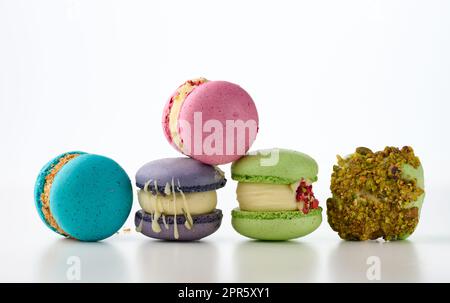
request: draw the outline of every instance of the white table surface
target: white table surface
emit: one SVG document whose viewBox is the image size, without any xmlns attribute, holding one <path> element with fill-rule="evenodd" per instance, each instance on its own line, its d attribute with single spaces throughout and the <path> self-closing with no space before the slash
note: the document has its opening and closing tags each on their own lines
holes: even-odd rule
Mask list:
<svg viewBox="0 0 450 303">
<path fill-rule="evenodd" d="M 67 279 L 67 273 L 70 267 L 67 263 L 69 257 L 74 256 L 80 258 L 81 282 L 283 282 L 377 282 L 377 280 L 368 280 L 367 273 L 371 266 L 366 263 L 371 255 L 380 259 L 380 282 L 450 282 L 450 232 L 447 218 L 448 210 L 432 208 L 435 201 L 445 197 L 446 190 L 429 190 L 418 229 L 409 240 L 397 242 L 370 241 L 364 242 L 348 242 L 340 240 L 325 220 L 317 231 L 304 238 L 288 242 L 258 242 L 245 239 L 232 230 L 229 213 L 232 203 L 224 207 L 224 217 L 222 226 L 218 232 L 200 242 L 188 243 L 165 242 L 149 239 L 135 232 L 122 232 L 100 243 L 83 243 L 62 238 L 49 230 L 41 223 L 33 206 L 31 193 L 10 189 L 2 192 L 1 199 L 7 209 L 0 214 L 2 244 L 0 252 L 0 282 L 75 282 Z M 124 227 L 132 227 L 132 215 Z M 232 195 L 234 191 L 230 190 L 223 195 Z M 136 203 L 133 210 L 137 209 Z"/>
</svg>

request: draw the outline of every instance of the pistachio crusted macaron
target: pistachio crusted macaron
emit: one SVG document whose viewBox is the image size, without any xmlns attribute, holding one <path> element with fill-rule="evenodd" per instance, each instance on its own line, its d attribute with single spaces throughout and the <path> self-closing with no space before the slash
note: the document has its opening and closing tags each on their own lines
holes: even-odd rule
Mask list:
<svg viewBox="0 0 450 303">
<path fill-rule="evenodd" d="M 395 147 L 386 147 L 383 151 L 373 152 L 368 148 L 360 147 L 352 154 L 344 158 L 338 156 L 338 163 L 333 168 L 331 179 L 331 185 L 332 197 L 327 200 L 327 209 L 328 221 L 332 229 L 337 232 L 342 239 L 349 240 L 365 240 L 381 238 L 388 240 L 396 240 L 405 239 L 413 233 L 419 221 L 419 217 L 425 194 L 424 189 L 424 173 L 419 158 L 415 156 L 412 147 L 406 146 L 400 149 Z"/>
<path fill-rule="evenodd" d="M 262 240 L 288 240 L 304 236 L 316 230 L 322 221 L 322 210 L 319 206 L 319 201 L 315 198 L 311 184 L 317 180 L 318 167 L 314 159 L 305 154 L 296 151 L 283 149 L 271 149 L 254 152 L 234 162 L 231 169 L 233 179 L 239 182 L 236 190 L 239 207 L 232 210 L 232 225 L 237 232 L 247 237 Z"/>
</svg>

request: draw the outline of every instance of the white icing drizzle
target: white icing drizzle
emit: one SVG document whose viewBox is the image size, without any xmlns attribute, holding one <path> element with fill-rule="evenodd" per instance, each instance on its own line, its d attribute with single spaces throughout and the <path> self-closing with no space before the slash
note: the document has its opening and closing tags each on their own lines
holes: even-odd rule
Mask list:
<svg viewBox="0 0 450 303">
<path fill-rule="evenodd" d="M 164 189 L 164 192 L 166 195 L 170 195 L 171 194 L 171 190 L 169 182 L 168 184 L 167 182 Z"/>
<path fill-rule="evenodd" d="M 138 233 L 142 232 L 143 225 L 144 219 L 144 214 L 142 214 L 142 217 L 140 222 L 136 228 L 136 232 L 140 232 Z"/>
<path fill-rule="evenodd" d="M 157 233 L 161 232 L 161 227 L 158 221 L 162 218 L 164 228 L 167 230 L 169 229 L 169 225 L 166 220 L 163 202 L 159 198 L 159 193 L 158 189 L 157 180 L 153 180 L 151 179 L 145 183 L 143 190 L 148 193 L 151 182 L 153 182 L 155 193 L 155 201 L 153 209 L 153 213 L 149 215 L 152 217 L 151 227 L 153 232 Z M 174 178 L 172 178 L 171 183 L 166 183 L 164 188 L 164 192 L 167 196 L 172 195 L 173 198 L 172 203 L 173 201 L 174 238 L 177 239 L 179 238 L 179 233 L 177 221 L 177 193 L 175 189 L 175 185 Z M 183 202 L 183 206 L 181 209 L 186 219 L 184 225 L 190 231 L 194 226 L 193 219 L 190 212 L 186 197 L 184 193 L 181 189 L 180 181 L 178 179 L 176 188 L 181 196 Z M 136 228 L 136 232 L 142 232 L 143 224 L 143 216 L 139 224 Z"/>
<path fill-rule="evenodd" d="M 143 214 L 141 219 L 138 225 L 135 230 L 140 233 L 141 231 L 142 233 L 144 218 L 144 214 Z M 145 182 L 143 190 L 146 192 L 148 192 L 148 187 L 152 180 L 153 179 L 151 179 L 146 182 Z"/>
<path fill-rule="evenodd" d="M 158 193 L 157 182 L 155 179 L 154 184 L 154 186 L 156 194 L 156 198 L 155 209 L 152 220 L 152 224 L 151 226 L 153 231 L 157 233 L 161 232 L 161 229 L 159 225 L 158 221 L 161 215 L 158 202 Z"/>
<path fill-rule="evenodd" d="M 185 195 L 181 189 L 179 179 L 178 181 L 178 192 L 179 190 L 181 197 L 182 195 L 183 204 L 184 208 L 183 209 L 186 220 L 184 226 L 189 230 L 191 230 L 193 227 L 194 226 L 192 217 L 190 213 L 189 209 Z"/>
<path fill-rule="evenodd" d="M 172 177 L 172 183 L 171 181 L 173 195 L 173 199 L 174 213 L 174 238 L 177 239 L 179 238 L 179 234 L 178 230 L 177 219 L 176 199 L 176 195 L 174 183 L 174 179 Z"/>
<path fill-rule="evenodd" d="M 149 185 L 152 181 L 152 179 L 148 180 L 144 185 L 144 186 L 143 190 L 146 192 L 148 192 L 148 187 Z"/>
<path fill-rule="evenodd" d="M 166 218 L 164 214 L 162 214 L 162 219 L 165 229 L 168 230 L 169 228 L 169 226 L 167 222 L 166 223 Z"/>
</svg>

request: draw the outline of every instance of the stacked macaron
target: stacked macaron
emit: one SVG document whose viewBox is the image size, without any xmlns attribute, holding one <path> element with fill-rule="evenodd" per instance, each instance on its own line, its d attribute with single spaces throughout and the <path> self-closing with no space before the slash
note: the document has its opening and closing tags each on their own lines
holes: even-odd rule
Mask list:
<svg viewBox="0 0 450 303">
<path fill-rule="evenodd" d="M 137 230 L 147 236 L 158 239 L 187 241 L 200 239 L 213 233 L 220 227 L 222 216 L 222 210 L 216 209 L 217 199 L 216 189 L 223 187 L 226 183 L 223 172 L 217 168 L 186 157 L 169 158 L 152 161 L 143 166 L 136 174 L 136 184 L 139 188 L 138 195 L 139 204 L 143 208 L 136 213 L 135 220 Z"/>
<path fill-rule="evenodd" d="M 186 81 L 176 90 L 169 99 L 163 111 L 162 124 L 165 136 L 171 145 L 180 152 L 192 158 L 211 165 L 217 165 L 229 163 L 238 159 L 247 152 L 255 139 L 258 131 L 258 114 L 254 102 L 248 93 L 238 85 L 225 81 L 209 81 L 203 78 Z"/>
<path fill-rule="evenodd" d="M 224 81 L 209 81 L 203 78 L 185 81 L 170 97 L 163 111 L 162 124 L 165 137 L 174 148 L 188 157 L 159 159 L 148 163 L 136 173 L 136 184 L 139 189 L 138 197 L 141 208 L 135 215 L 136 230 L 149 237 L 166 240 L 177 240 L 181 241 L 198 240 L 211 234 L 219 228 L 222 218 L 222 210 L 216 209 L 217 199 L 216 190 L 224 186 L 226 182 L 224 174 L 216 165 L 229 163 L 238 159 L 246 153 L 255 139 L 258 129 L 258 116 L 254 102 L 248 93 L 238 85 Z"/>
<path fill-rule="evenodd" d="M 209 235 L 219 228 L 223 213 L 216 208 L 217 200 L 216 190 L 224 186 L 226 182 L 223 172 L 215 165 L 229 163 L 239 158 L 246 153 L 255 139 L 258 129 L 258 116 L 254 102 L 248 93 L 238 85 L 225 81 L 209 81 L 203 78 L 187 81 L 176 90 L 169 99 L 164 109 L 162 125 L 166 138 L 178 151 L 190 157 L 160 159 L 144 165 L 136 174 L 136 184 L 139 188 L 138 197 L 142 209 L 135 214 L 135 221 L 137 230 L 150 237 L 169 240 L 197 240 Z M 39 175 L 35 187 L 35 202 L 39 215 L 48 227 L 59 234 L 84 241 L 97 241 L 108 237 L 117 232 L 125 221 L 131 209 L 132 201 L 132 189 L 130 181 L 124 170 L 114 161 L 106 157 L 78 152 L 68 152 L 57 157 L 44 166 Z"/>
<path fill-rule="evenodd" d="M 313 193 L 311 184 L 317 180 L 318 168 L 317 163 L 308 155 L 295 151 L 283 149 L 270 149 L 256 152 L 247 156 L 243 157 L 232 164 L 232 178 L 239 182 L 236 190 L 239 207 L 232 211 L 232 224 L 235 230 L 241 234 L 250 238 L 264 240 L 287 240 L 305 236 L 318 228 L 322 220 L 321 209 L 318 202 Z"/>
</svg>

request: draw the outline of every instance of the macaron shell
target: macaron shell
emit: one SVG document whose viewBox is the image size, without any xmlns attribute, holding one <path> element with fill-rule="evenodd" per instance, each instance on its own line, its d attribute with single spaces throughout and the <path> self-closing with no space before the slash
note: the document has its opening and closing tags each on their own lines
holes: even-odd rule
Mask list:
<svg viewBox="0 0 450 303">
<path fill-rule="evenodd" d="M 213 213 L 192 216 L 194 224 L 193 228 L 190 230 L 186 228 L 184 224 L 186 220 L 184 216 L 182 215 L 177 216 L 177 227 L 179 235 L 178 239 L 175 238 L 174 227 L 174 216 L 165 216 L 166 223 L 168 224 L 168 229 L 165 228 L 162 218 L 159 218 L 158 222 L 162 231 L 158 232 L 154 232 L 152 228 L 152 215 L 148 214 L 141 210 L 137 211 L 135 217 L 135 223 L 136 227 L 141 226 L 142 228 L 141 233 L 149 237 L 162 240 L 177 241 L 194 241 L 199 240 L 210 235 L 219 229 L 223 217 L 221 209 L 216 209 Z M 142 217 L 145 220 L 142 222 Z"/>
<path fill-rule="evenodd" d="M 61 158 L 65 157 L 66 155 L 77 154 L 85 154 L 84 152 L 76 151 L 72 151 L 74 152 L 69 152 L 61 154 L 54 158 L 44 165 L 39 173 L 35 184 L 34 193 L 34 199 L 36 208 L 40 218 L 45 224 L 49 228 L 55 232 L 60 233 L 48 223 L 42 211 L 42 207 L 41 196 L 44 191 L 45 181 L 46 183 L 46 177 L 50 172 L 55 165 L 59 162 Z"/>
<path fill-rule="evenodd" d="M 191 126 L 191 130 L 184 128 L 180 128 L 180 123 L 178 122 L 180 136 L 183 142 L 184 146 L 191 146 L 191 150 L 189 154 L 185 149 L 182 152 L 195 159 L 208 164 L 216 165 L 229 163 L 238 159 L 246 153 L 252 144 L 256 137 L 257 129 L 255 131 L 254 137 L 250 138 L 247 130 L 244 140 L 246 141 L 238 142 L 238 136 L 234 136 L 234 141 L 235 152 L 229 155 L 226 154 L 226 121 L 230 120 L 234 121 L 239 120 L 246 122 L 252 119 L 258 127 L 259 121 L 257 110 L 255 105 L 252 99 L 248 93 L 238 85 L 224 81 L 209 81 L 197 87 L 188 95 L 183 104 L 178 119 L 186 122 Z M 223 128 L 223 148 L 222 155 L 208 155 L 202 150 L 198 155 L 193 146 L 198 143 L 194 139 L 194 113 L 202 113 L 202 126 L 209 120 L 219 121 Z M 244 147 L 243 154 L 238 154 L 236 150 L 237 145 Z M 203 133 L 204 140 L 210 133 Z M 201 142 L 200 148 L 203 148 L 203 142 Z"/>
<path fill-rule="evenodd" d="M 60 227 L 72 237 L 82 241 L 96 241 L 104 239 L 116 233 L 124 223 L 130 212 L 133 198 L 131 182 L 124 170 L 113 160 L 99 155 L 85 154 L 73 159 L 64 166 L 55 177 L 50 194 L 50 211 Z"/>
<path fill-rule="evenodd" d="M 173 180 L 176 192 L 179 187 L 184 193 L 199 192 L 214 190 L 224 187 L 226 182 L 222 171 L 217 168 L 187 157 L 180 157 L 176 158 L 168 158 L 151 161 L 140 168 L 136 174 L 136 186 L 142 189 L 148 181 L 148 190 L 156 194 L 155 185 L 155 180 L 159 193 L 164 194 L 164 190 L 167 184 L 171 185 Z"/>
<path fill-rule="evenodd" d="M 233 163 L 231 169 L 232 175 L 232 179 L 241 182 L 279 184 L 291 184 L 303 179 L 313 182 L 317 181 L 318 166 L 315 160 L 309 156 L 303 153 L 285 149 L 275 148 L 273 149 L 261 150 L 253 152 Z"/>
<path fill-rule="evenodd" d="M 305 215 L 298 211 L 272 212 L 254 212 L 242 211 L 237 208 L 232 211 L 232 225 L 235 230 L 242 235 L 252 239 L 272 241 L 281 241 L 293 239 L 305 236 L 316 230 L 320 225 L 322 221 L 322 208 L 310 211 L 307 215 Z"/>
</svg>

